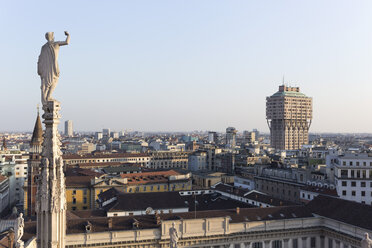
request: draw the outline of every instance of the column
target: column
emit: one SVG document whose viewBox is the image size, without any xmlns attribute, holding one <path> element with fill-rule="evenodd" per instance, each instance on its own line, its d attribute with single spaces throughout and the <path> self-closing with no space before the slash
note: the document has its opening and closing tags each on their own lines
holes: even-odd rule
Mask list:
<svg viewBox="0 0 372 248">
<path fill-rule="evenodd" d="M 321 237 L 317 236 L 316 237 L 316 247 L 322 248 L 321 241 Z"/>
<path fill-rule="evenodd" d="M 306 248 L 311 248 L 311 237 L 308 237 L 306 241 Z"/>
<path fill-rule="evenodd" d="M 324 239 L 324 248 L 329 248 L 329 239 L 330 238 L 326 237 Z"/>
<path fill-rule="evenodd" d="M 249 242 L 245 242 L 241 244 L 241 248 L 250 248 L 251 247 L 251 243 Z"/>
<path fill-rule="evenodd" d="M 303 237 L 300 239 L 300 243 L 303 245 L 300 247 L 305 248 L 309 248 L 307 245 L 307 239 L 309 238 L 305 237 Z"/>
<path fill-rule="evenodd" d="M 334 239 L 333 240 L 333 248 L 340 248 L 340 241 L 338 241 Z"/>
<path fill-rule="evenodd" d="M 269 240 L 268 240 L 264 241 L 263 245 L 264 244 L 263 248 L 271 248 L 271 241 Z"/>
<path fill-rule="evenodd" d="M 283 239 L 283 248 L 289 248 L 289 239 Z"/>
</svg>

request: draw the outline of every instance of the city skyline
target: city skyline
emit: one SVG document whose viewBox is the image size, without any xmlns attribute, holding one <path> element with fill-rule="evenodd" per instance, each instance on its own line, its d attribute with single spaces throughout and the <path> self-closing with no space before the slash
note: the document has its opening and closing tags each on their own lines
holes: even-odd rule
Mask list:
<svg viewBox="0 0 372 248">
<path fill-rule="evenodd" d="M 36 106 L 40 101 L 38 86 L 40 81 L 35 72 L 39 45 L 46 30 L 55 32 L 56 39 L 64 39 L 63 31 L 68 30 L 72 35 L 73 42 L 69 49 L 61 48 L 60 65 L 63 69 L 57 89 L 56 99 L 63 99 L 62 121 L 73 120 L 76 131 L 97 131 L 108 126 L 113 130 L 129 129 L 143 131 L 181 131 L 204 130 L 224 131 L 230 125 L 239 131 L 257 129 L 268 132 L 265 115 L 265 99 L 276 92 L 284 74 L 286 83 L 301 87 L 302 91 L 313 98 L 314 117 L 310 133 L 325 132 L 372 133 L 372 116 L 364 109 L 370 105 L 372 53 L 372 32 L 370 28 L 372 4 L 366 0 L 355 3 L 340 1 L 301 3 L 286 1 L 282 3 L 212 2 L 197 3 L 192 1 L 175 3 L 169 1 L 138 3 L 112 3 L 108 5 L 75 3 L 73 8 L 58 4 L 58 13 L 48 11 L 51 6 L 25 2 L 19 6 L 7 2 L 0 11 L 0 21 L 4 24 L 3 33 L 7 38 L 2 40 L 2 59 L 0 63 L 0 80 L 7 91 L 1 98 L 0 103 L 4 107 L 1 131 L 31 131 L 35 120 Z"/>
</svg>

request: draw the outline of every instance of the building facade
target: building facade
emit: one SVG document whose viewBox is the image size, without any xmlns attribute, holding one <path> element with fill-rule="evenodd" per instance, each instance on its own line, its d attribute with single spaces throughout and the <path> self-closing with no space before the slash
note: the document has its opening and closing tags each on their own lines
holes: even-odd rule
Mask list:
<svg viewBox="0 0 372 248">
<path fill-rule="evenodd" d="M 354 201 L 370 205 L 372 204 L 372 156 L 368 154 L 362 154 L 356 153 L 354 154 L 347 154 L 339 156 L 336 160 L 334 169 L 335 177 L 335 182 L 338 194 L 340 198 Z"/>
<path fill-rule="evenodd" d="M 308 133 L 312 118 L 312 98 L 308 97 L 300 92 L 300 87 L 290 87 L 283 85 L 279 86 L 279 91 L 266 99 L 266 117 L 270 130 L 271 146 L 276 149 L 281 150 L 288 150 L 299 149 L 303 145 L 308 143 Z"/>
<path fill-rule="evenodd" d="M 188 167 L 188 158 L 189 154 L 188 152 L 178 151 L 155 151 L 150 153 L 150 160 L 148 164 L 148 167 L 154 169 L 167 169 L 178 168 L 187 169 Z"/>
</svg>

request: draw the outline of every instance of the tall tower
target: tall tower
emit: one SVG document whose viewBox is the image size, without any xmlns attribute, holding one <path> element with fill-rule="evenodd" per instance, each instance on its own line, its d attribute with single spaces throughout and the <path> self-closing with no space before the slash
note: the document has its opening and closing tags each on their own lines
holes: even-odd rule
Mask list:
<svg viewBox="0 0 372 248">
<path fill-rule="evenodd" d="M 236 145 L 236 136 L 237 130 L 233 127 L 229 127 L 227 128 L 226 129 L 226 143 L 227 147 L 234 148 Z"/>
<path fill-rule="evenodd" d="M 271 146 L 276 149 L 283 150 L 299 149 L 304 144 L 308 144 L 308 133 L 312 119 L 312 98 L 305 95 L 306 94 L 300 93 L 299 87 L 290 87 L 283 85 L 281 85 L 278 92 L 269 97 L 266 98 L 266 117 L 270 130 Z"/>
<path fill-rule="evenodd" d="M 28 162 L 28 176 L 26 194 L 27 199 L 25 199 L 25 213 L 28 217 L 36 214 L 35 209 L 35 204 L 36 194 L 37 190 L 36 179 L 39 174 L 41 158 L 42 145 L 43 139 L 43 133 L 42 126 L 39 114 L 39 110 L 38 112 L 34 128 L 33 133 L 30 144 L 30 149 Z"/>
<path fill-rule="evenodd" d="M 36 209 L 37 215 L 37 244 L 38 248 L 65 248 L 66 223 L 66 204 L 65 179 L 63 169 L 62 153 L 60 149 L 61 142 L 58 130 L 58 126 L 60 118 L 59 112 L 60 108 L 60 103 L 55 100 L 49 100 L 43 108 L 45 112 L 43 114 L 45 129 L 42 152 L 41 169 L 38 181 L 37 196 L 37 205 Z"/>
<path fill-rule="evenodd" d="M 65 136 L 72 137 L 73 135 L 73 124 L 72 120 L 68 120 L 66 121 L 65 122 L 65 133 L 64 131 Z"/>
</svg>

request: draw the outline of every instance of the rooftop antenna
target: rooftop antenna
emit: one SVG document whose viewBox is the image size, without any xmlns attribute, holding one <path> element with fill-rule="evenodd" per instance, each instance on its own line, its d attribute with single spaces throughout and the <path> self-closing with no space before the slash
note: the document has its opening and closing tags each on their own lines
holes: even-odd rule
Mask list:
<svg viewBox="0 0 372 248">
<path fill-rule="evenodd" d="M 284 87 L 285 83 L 284 74 L 282 80 L 282 84 Z"/>
</svg>

